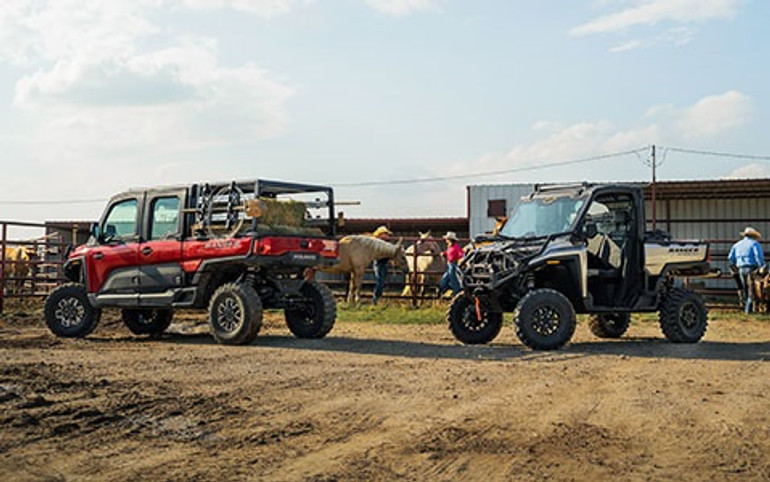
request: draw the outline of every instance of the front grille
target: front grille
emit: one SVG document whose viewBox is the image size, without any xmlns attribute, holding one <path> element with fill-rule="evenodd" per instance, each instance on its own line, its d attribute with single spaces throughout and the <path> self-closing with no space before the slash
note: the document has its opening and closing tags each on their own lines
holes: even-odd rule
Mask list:
<svg viewBox="0 0 770 482">
<path fill-rule="evenodd" d="M 463 283 L 468 287 L 483 287 L 492 288 L 498 280 L 507 277 L 514 272 L 518 264 L 514 257 L 509 254 L 499 251 L 484 251 L 480 250 L 473 253 L 471 257 L 464 263 L 462 271 L 463 277 Z"/>
</svg>

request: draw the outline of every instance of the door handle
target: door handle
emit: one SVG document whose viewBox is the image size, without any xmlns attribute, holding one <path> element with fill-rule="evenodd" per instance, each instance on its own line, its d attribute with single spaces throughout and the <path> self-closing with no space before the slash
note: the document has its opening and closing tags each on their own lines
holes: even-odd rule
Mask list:
<svg viewBox="0 0 770 482">
<path fill-rule="evenodd" d="M 144 247 L 141 249 L 141 253 L 146 256 L 150 255 L 153 251 L 152 248 L 148 247 Z"/>
</svg>

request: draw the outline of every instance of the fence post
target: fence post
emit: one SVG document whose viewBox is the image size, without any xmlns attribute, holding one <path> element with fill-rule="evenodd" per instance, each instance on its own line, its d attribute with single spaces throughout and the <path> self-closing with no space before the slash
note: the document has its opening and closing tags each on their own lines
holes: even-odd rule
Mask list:
<svg viewBox="0 0 770 482">
<path fill-rule="evenodd" d="M 2 252 L 0 255 L 0 314 L 2 313 L 4 308 L 5 286 L 6 260 L 6 249 L 7 227 L 7 223 L 2 223 L 2 238 L 0 242 L 2 246 Z"/>
<path fill-rule="evenodd" d="M 412 272 L 408 273 L 408 281 L 410 285 L 410 289 L 412 300 L 411 300 L 413 308 L 417 308 L 418 304 L 417 289 L 418 291 L 417 285 L 418 273 L 417 275 L 418 266 L 417 241 L 415 241 L 413 245 L 412 255 L 413 259 L 413 267 Z"/>
</svg>

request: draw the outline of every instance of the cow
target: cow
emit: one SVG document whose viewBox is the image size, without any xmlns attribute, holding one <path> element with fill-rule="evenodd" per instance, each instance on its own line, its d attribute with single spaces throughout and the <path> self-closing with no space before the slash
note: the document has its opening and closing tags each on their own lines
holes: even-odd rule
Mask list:
<svg viewBox="0 0 770 482">
<path fill-rule="evenodd" d="M 3 267 L 4 275 L 6 282 L 6 286 L 10 286 L 9 292 L 15 294 L 21 293 L 25 280 L 30 274 L 32 270 L 32 263 L 37 256 L 36 252 L 33 248 L 26 246 L 14 246 L 16 247 L 7 246 L 5 249 L 5 263 Z"/>
</svg>

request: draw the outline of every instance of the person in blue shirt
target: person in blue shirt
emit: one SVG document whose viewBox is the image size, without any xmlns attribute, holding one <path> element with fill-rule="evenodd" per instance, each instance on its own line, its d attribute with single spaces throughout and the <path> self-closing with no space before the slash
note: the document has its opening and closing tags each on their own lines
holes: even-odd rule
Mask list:
<svg viewBox="0 0 770 482">
<path fill-rule="evenodd" d="M 736 267 L 740 278 L 741 288 L 745 302 L 745 313 L 751 313 L 753 305 L 753 289 L 750 288 L 751 273 L 765 264 L 762 248 L 758 240 L 762 235 L 752 227 L 746 227 L 741 234 L 743 238 L 732 246 L 728 256 L 731 267 Z"/>
</svg>

